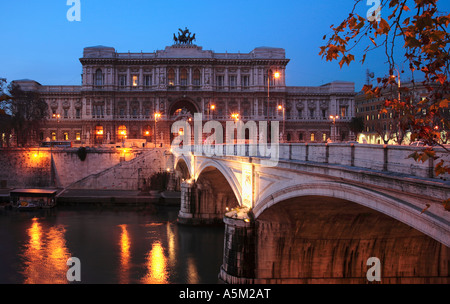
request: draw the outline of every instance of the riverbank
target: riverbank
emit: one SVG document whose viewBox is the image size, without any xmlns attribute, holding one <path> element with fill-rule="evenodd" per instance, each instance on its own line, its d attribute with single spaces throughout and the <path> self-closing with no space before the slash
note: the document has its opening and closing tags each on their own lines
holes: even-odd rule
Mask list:
<svg viewBox="0 0 450 304">
<path fill-rule="evenodd" d="M 84 205 L 90 205 L 125 206 L 129 206 L 150 204 L 171 205 L 175 206 L 180 204 L 180 192 L 166 191 L 161 192 L 157 191 L 149 191 L 145 192 L 137 190 L 136 191 L 124 190 L 96 190 L 74 189 L 59 189 L 56 200 L 57 200 L 57 205 L 63 206 Z M 10 200 L 9 192 L 14 189 L 0 189 L 0 205 L 7 205 Z"/>
</svg>

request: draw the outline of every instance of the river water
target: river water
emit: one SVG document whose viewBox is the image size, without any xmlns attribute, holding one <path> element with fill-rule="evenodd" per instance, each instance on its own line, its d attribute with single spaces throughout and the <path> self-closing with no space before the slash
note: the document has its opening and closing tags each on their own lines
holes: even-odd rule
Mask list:
<svg viewBox="0 0 450 304">
<path fill-rule="evenodd" d="M 163 206 L 140 208 L 113 207 L 105 208 L 100 207 L 58 206 L 54 209 L 22 212 L 11 210 L 0 210 L 0 283 L 44 283 L 70 284 L 66 277 L 67 270 L 76 270 L 75 264 L 67 264 L 67 260 L 71 257 L 79 258 L 80 283 L 91 284 L 210 284 L 219 283 L 217 276 L 222 263 L 224 234 L 224 227 L 194 227 L 177 225 L 176 220 L 178 211 L 177 207 Z"/>
</svg>

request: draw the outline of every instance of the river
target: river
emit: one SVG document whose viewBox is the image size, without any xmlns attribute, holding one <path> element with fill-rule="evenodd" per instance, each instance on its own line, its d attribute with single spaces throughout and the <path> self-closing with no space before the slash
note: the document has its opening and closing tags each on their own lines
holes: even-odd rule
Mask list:
<svg viewBox="0 0 450 304">
<path fill-rule="evenodd" d="M 80 284 L 212 284 L 219 283 L 217 276 L 222 263 L 224 227 L 199 227 L 181 226 L 176 223 L 178 208 L 167 206 L 151 206 L 146 208 L 57 206 L 55 209 L 21 212 L 14 210 L 0 210 L 0 284 L 15 283 L 61 284 L 72 283 L 65 277 L 68 270 L 79 271 Z M 72 268 L 76 264 L 67 264 L 67 260 L 72 257 L 79 258 L 79 264 Z"/>
</svg>

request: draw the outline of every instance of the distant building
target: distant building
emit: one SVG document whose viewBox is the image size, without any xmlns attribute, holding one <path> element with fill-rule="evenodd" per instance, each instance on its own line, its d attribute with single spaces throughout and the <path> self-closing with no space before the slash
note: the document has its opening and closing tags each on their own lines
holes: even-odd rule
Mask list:
<svg viewBox="0 0 450 304">
<path fill-rule="evenodd" d="M 389 109 L 386 113 L 379 113 L 383 108 L 386 99 L 398 99 L 398 91 L 397 87 L 391 87 L 393 88 L 383 90 L 380 97 L 370 98 L 362 92 L 357 93 L 355 97 L 356 111 L 356 116 L 363 118 L 364 124 L 364 131 L 359 135 L 357 140 L 362 143 L 365 142 L 372 144 L 382 144 L 386 143 L 393 144 L 397 144 L 398 120 L 396 113 Z M 409 92 L 400 94 L 400 101 L 403 95 L 407 94 L 411 96 L 411 100 L 416 103 L 430 95 L 426 87 L 420 82 L 414 83 L 409 81 L 400 83 L 402 88 L 407 88 Z M 410 144 L 410 134 L 408 131 L 403 138 L 402 144 Z M 442 114 L 450 118 L 450 110 L 446 110 L 446 112 Z"/>
<path fill-rule="evenodd" d="M 350 140 L 354 137 L 348 127 L 348 122 L 355 116 L 354 83 L 337 81 L 317 87 L 294 87 L 285 85 L 285 70 L 290 60 L 285 58 L 285 50 L 281 48 L 258 47 L 248 53 L 216 53 L 196 45 L 177 43 L 152 53 L 119 53 L 112 47 L 98 46 L 85 48 L 80 61 L 82 65 L 82 83 L 78 86 L 46 86 L 32 80 L 14 81 L 24 89 L 38 91 L 49 107 L 49 121 L 40 133 L 40 140 L 68 140 L 76 144 L 90 145 L 123 143 L 133 140 L 142 140 L 148 144 L 169 145 L 174 135 L 169 130 L 174 121 L 191 117 L 195 113 L 202 113 L 204 121 L 214 119 L 224 123 L 238 114 L 240 120 L 280 120 L 280 130 L 284 127 L 283 140 L 290 142 L 323 142 L 331 137 L 332 127 L 330 115 L 339 115 L 336 125 L 336 140 Z M 161 115 L 155 123 L 155 112 Z M 279 72 L 279 78 L 273 77 Z"/>
</svg>

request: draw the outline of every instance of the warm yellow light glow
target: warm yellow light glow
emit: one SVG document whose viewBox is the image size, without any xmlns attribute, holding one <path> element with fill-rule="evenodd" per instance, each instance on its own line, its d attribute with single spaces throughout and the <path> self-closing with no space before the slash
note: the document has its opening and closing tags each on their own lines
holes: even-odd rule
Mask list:
<svg viewBox="0 0 450 304">
<path fill-rule="evenodd" d="M 149 131 L 145 131 L 145 135 L 147 136 L 151 133 Z"/>
<path fill-rule="evenodd" d="M 278 110 L 282 110 L 282 105 L 278 105 Z"/>
<path fill-rule="evenodd" d="M 279 72 L 275 72 L 274 75 L 275 78 L 279 78 L 280 77 L 280 73 Z"/>
<path fill-rule="evenodd" d="M 123 224 L 118 226 L 121 228 L 120 242 L 119 240 L 120 250 L 120 263 L 121 267 L 120 272 L 120 282 L 121 284 L 125 284 L 129 283 L 130 256 L 131 256 L 130 252 L 130 248 L 131 244 L 129 236 L 127 229 L 127 225 Z"/>
<path fill-rule="evenodd" d="M 44 232 L 44 229 L 37 218 L 33 218 L 31 226 L 28 230 L 29 239 L 29 243 L 25 244 L 25 249 L 23 255 L 23 261 L 24 269 L 23 274 L 25 278 L 24 283 L 31 284 L 63 284 L 68 282 L 66 278 L 67 267 L 66 263 L 70 255 L 66 246 L 66 242 L 64 237 L 65 231 L 64 227 L 60 226 L 50 227 L 47 233 Z"/>
<path fill-rule="evenodd" d="M 38 156 L 37 152 L 36 154 L 35 152 L 33 155 L 34 158 L 37 158 Z"/>
<path fill-rule="evenodd" d="M 164 249 L 159 241 L 155 241 L 157 242 L 153 243 L 151 251 L 147 254 L 147 265 L 148 271 L 147 275 L 143 279 L 143 283 L 148 284 L 163 284 L 167 283 L 167 259 L 164 253 Z"/>
<path fill-rule="evenodd" d="M 161 117 L 161 114 L 159 113 L 155 113 L 154 115 L 156 120 L 156 118 L 159 118 Z"/>
<path fill-rule="evenodd" d="M 95 133 L 98 135 L 103 135 L 103 130 L 99 130 Z"/>
<path fill-rule="evenodd" d="M 138 76 L 133 76 L 133 86 L 137 86 L 138 84 Z"/>
<path fill-rule="evenodd" d="M 253 169 L 251 164 L 242 163 L 242 182 L 241 180 L 242 185 L 242 205 L 249 208 L 252 208 L 253 200 L 253 192 L 252 175 Z"/>
<path fill-rule="evenodd" d="M 235 113 L 230 116 L 237 121 L 239 120 L 239 114 Z"/>
<path fill-rule="evenodd" d="M 215 105 L 211 105 L 211 110 L 214 110 L 215 109 Z"/>
</svg>

